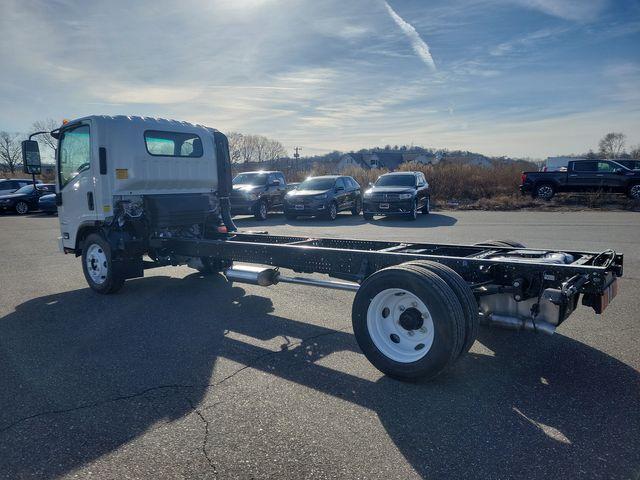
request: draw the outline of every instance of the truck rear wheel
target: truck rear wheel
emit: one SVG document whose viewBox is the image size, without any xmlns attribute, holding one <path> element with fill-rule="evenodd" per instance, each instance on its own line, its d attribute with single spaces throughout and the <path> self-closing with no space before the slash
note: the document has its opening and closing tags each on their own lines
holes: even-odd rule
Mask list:
<svg viewBox="0 0 640 480">
<path fill-rule="evenodd" d="M 378 271 L 364 281 L 356 294 L 352 311 L 352 320 L 355 337 L 361 349 L 369 361 L 378 369 L 389 376 L 403 380 L 428 379 L 433 378 L 451 366 L 463 351 L 466 331 L 465 316 L 460 300 L 454 291 L 442 277 L 429 269 L 413 265 L 403 264 Z"/>
<path fill-rule="evenodd" d="M 543 200 L 550 200 L 555 194 L 555 189 L 553 185 L 548 183 L 544 183 L 536 186 L 533 193 L 533 198 L 539 198 Z"/>
<path fill-rule="evenodd" d="M 640 198 L 640 184 L 634 184 L 629 187 L 628 193 L 628 197 L 634 200 L 639 200 Z"/>
<path fill-rule="evenodd" d="M 112 249 L 108 242 L 100 235 L 95 233 L 89 235 L 84 242 L 82 250 L 82 256 L 83 272 L 86 280 L 91 289 L 102 294 L 109 294 L 114 293 L 121 289 L 125 280 L 124 275 L 114 268 Z"/>
<path fill-rule="evenodd" d="M 455 293 L 462 308 L 465 319 L 465 339 L 461 353 L 462 355 L 468 352 L 477 339 L 479 328 L 479 308 L 475 297 L 467 282 L 455 271 L 445 265 L 435 262 L 424 260 L 419 260 L 406 263 L 403 265 L 414 266 L 428 270 L 435 273 L 443 279 Z"/>
</svg>

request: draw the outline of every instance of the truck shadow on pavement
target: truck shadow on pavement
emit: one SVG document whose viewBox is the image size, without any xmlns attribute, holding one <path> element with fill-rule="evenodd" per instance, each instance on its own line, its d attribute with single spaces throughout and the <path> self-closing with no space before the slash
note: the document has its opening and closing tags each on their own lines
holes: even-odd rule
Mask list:
<svg viewBox="0 0 640 480">
<path fill-rule="evenodd" d="M 34 299 L 20 305 L 0 322 L 0 476 L 57 478 L 117 450 L 159 426 L 218 408 L 207 397 L 237 380 L 247 367 L 374 411 L 390 439 L 420 476 L 432 478 L 498 478 L 627 477 L 637 473 L 640 462 L 640 373 L 608 355 L 560 334 L 550 338 L 502 331 L 483 331 L 476 348 L 436 382 L 408 384 L 375 374 L 376 382 L 330 368 L 318 361 L 340 351 L 360 352 L 351 333 L 274 315 L 270 298 L 250 295 L 218 276 L 204 278 L 196 274 L 181 279 L 158 276 L 127 282 L 124 293 L 104 298 L 85 288 Z M 224 437 L 218 439 L 208 426 L 202 429 L 202 458 L 222 476 L 250 476 L 225 464 Z M 244 418 L 246 405 L 239 403 L 224 408 L 239 420 Z M 267 349 L 260 343 L 281 338 L 304 339 Z M 303 462 L 295 468 L 299 479 L 307 473 Z M 218 357 L 233 360 L 224 366 L 216 365 Z M 246 420 L 233 428 L 253 428 Z M 339 473 L 340 465 L 325 465 Z M 328 421 L 326 435 L 333 435 Z M 216 395 L 223 404 L 225 394 Z"/>
</svg>

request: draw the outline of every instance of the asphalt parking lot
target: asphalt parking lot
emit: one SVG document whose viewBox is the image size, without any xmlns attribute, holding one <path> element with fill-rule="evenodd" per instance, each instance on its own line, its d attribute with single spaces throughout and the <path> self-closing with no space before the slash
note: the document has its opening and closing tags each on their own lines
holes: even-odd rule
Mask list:
<svg viewBox="0 0 640 480">
<path fill-rule="evenodd" d="M 187 267 L 155 269 L 143 279 L 130 280 L 119 294 L 101 297 L 87 289 L 78 259 L 57 252 L 57 219 L 37 214 L 0 216 L 0 474 L 2 478 L 372 478 L 640 478 L 640 310 L 640 218 L 636 212 L 438 212 L 412 223 L 401 220 L 381 220 L 371 224 L 344 214 L 335 222 L 300 220 L 286 223 L 281 215 L 259 223 L 248 217 L 237 220 L 240 228 L 306 235 L 462 243 L 504 238 L 523 241 L 532 247 L 599 250 L 611 247 L 625 254 L 625 272 L 618 297 L 601 318 L 582 306 L 552 337 L 484 328 L 472 350 L 451 372 L 432 383 L 405 384 L 384 377 L 360 354 L 351 331 L 350 311 L 353 294 L 292 285 L 265 288 L 227 284 L 222 277 L 203 277 Z"/>
</svg>

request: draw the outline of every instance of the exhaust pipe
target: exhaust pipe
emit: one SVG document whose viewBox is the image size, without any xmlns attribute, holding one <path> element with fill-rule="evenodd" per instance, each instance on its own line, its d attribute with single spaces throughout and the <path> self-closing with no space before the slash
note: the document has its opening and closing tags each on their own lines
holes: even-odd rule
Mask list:
<svg viewBox="0 0 640 480">
<path fill-rule="evenodd" d="M 359 285 L 355 283 L 332 281 L 301 277 L 290 277 L 281 275 L 279 271 L 273 268 L 245 265 L 240 265 L 226 269 L 224 273 L 227 279 L 232 282 L 243 283 L 264 286 L 274 285 L 280 283 L 288 283 L 340 290 L 351 291 L 358 291 Z"/>
<path fill-rule="evenodd" d="M 494 326 L 515 330 L 523 330 L 544 333 L 548 335 L 553 335 L 555 332 L 556 326 L 544 321 L 534 321 L 529 318 L 521 318 L 512 316 L 496 314 L 491 313 L 487 315 L 481 315 L 481 319 L 485 319 L 483 323 Z"/>
</svg>

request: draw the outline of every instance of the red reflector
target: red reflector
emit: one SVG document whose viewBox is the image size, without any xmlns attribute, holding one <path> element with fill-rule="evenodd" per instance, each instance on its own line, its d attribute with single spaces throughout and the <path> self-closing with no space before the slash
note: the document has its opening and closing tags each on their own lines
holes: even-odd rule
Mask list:
<svg viewBox="0 0 640 480">
<path fill-rule="evenodd" d="M 526 180 L 526 176 L 527 177 L 525 173 L 522 173 L 521 178 L 521 184 L 524 184 Z"/>
<path fill-rule="evenodd" d="M 222 226 L 218 226 L 217 229 L 218 233 L 228 233 L 227 227 L 223 225 Z"/>
</svg>

